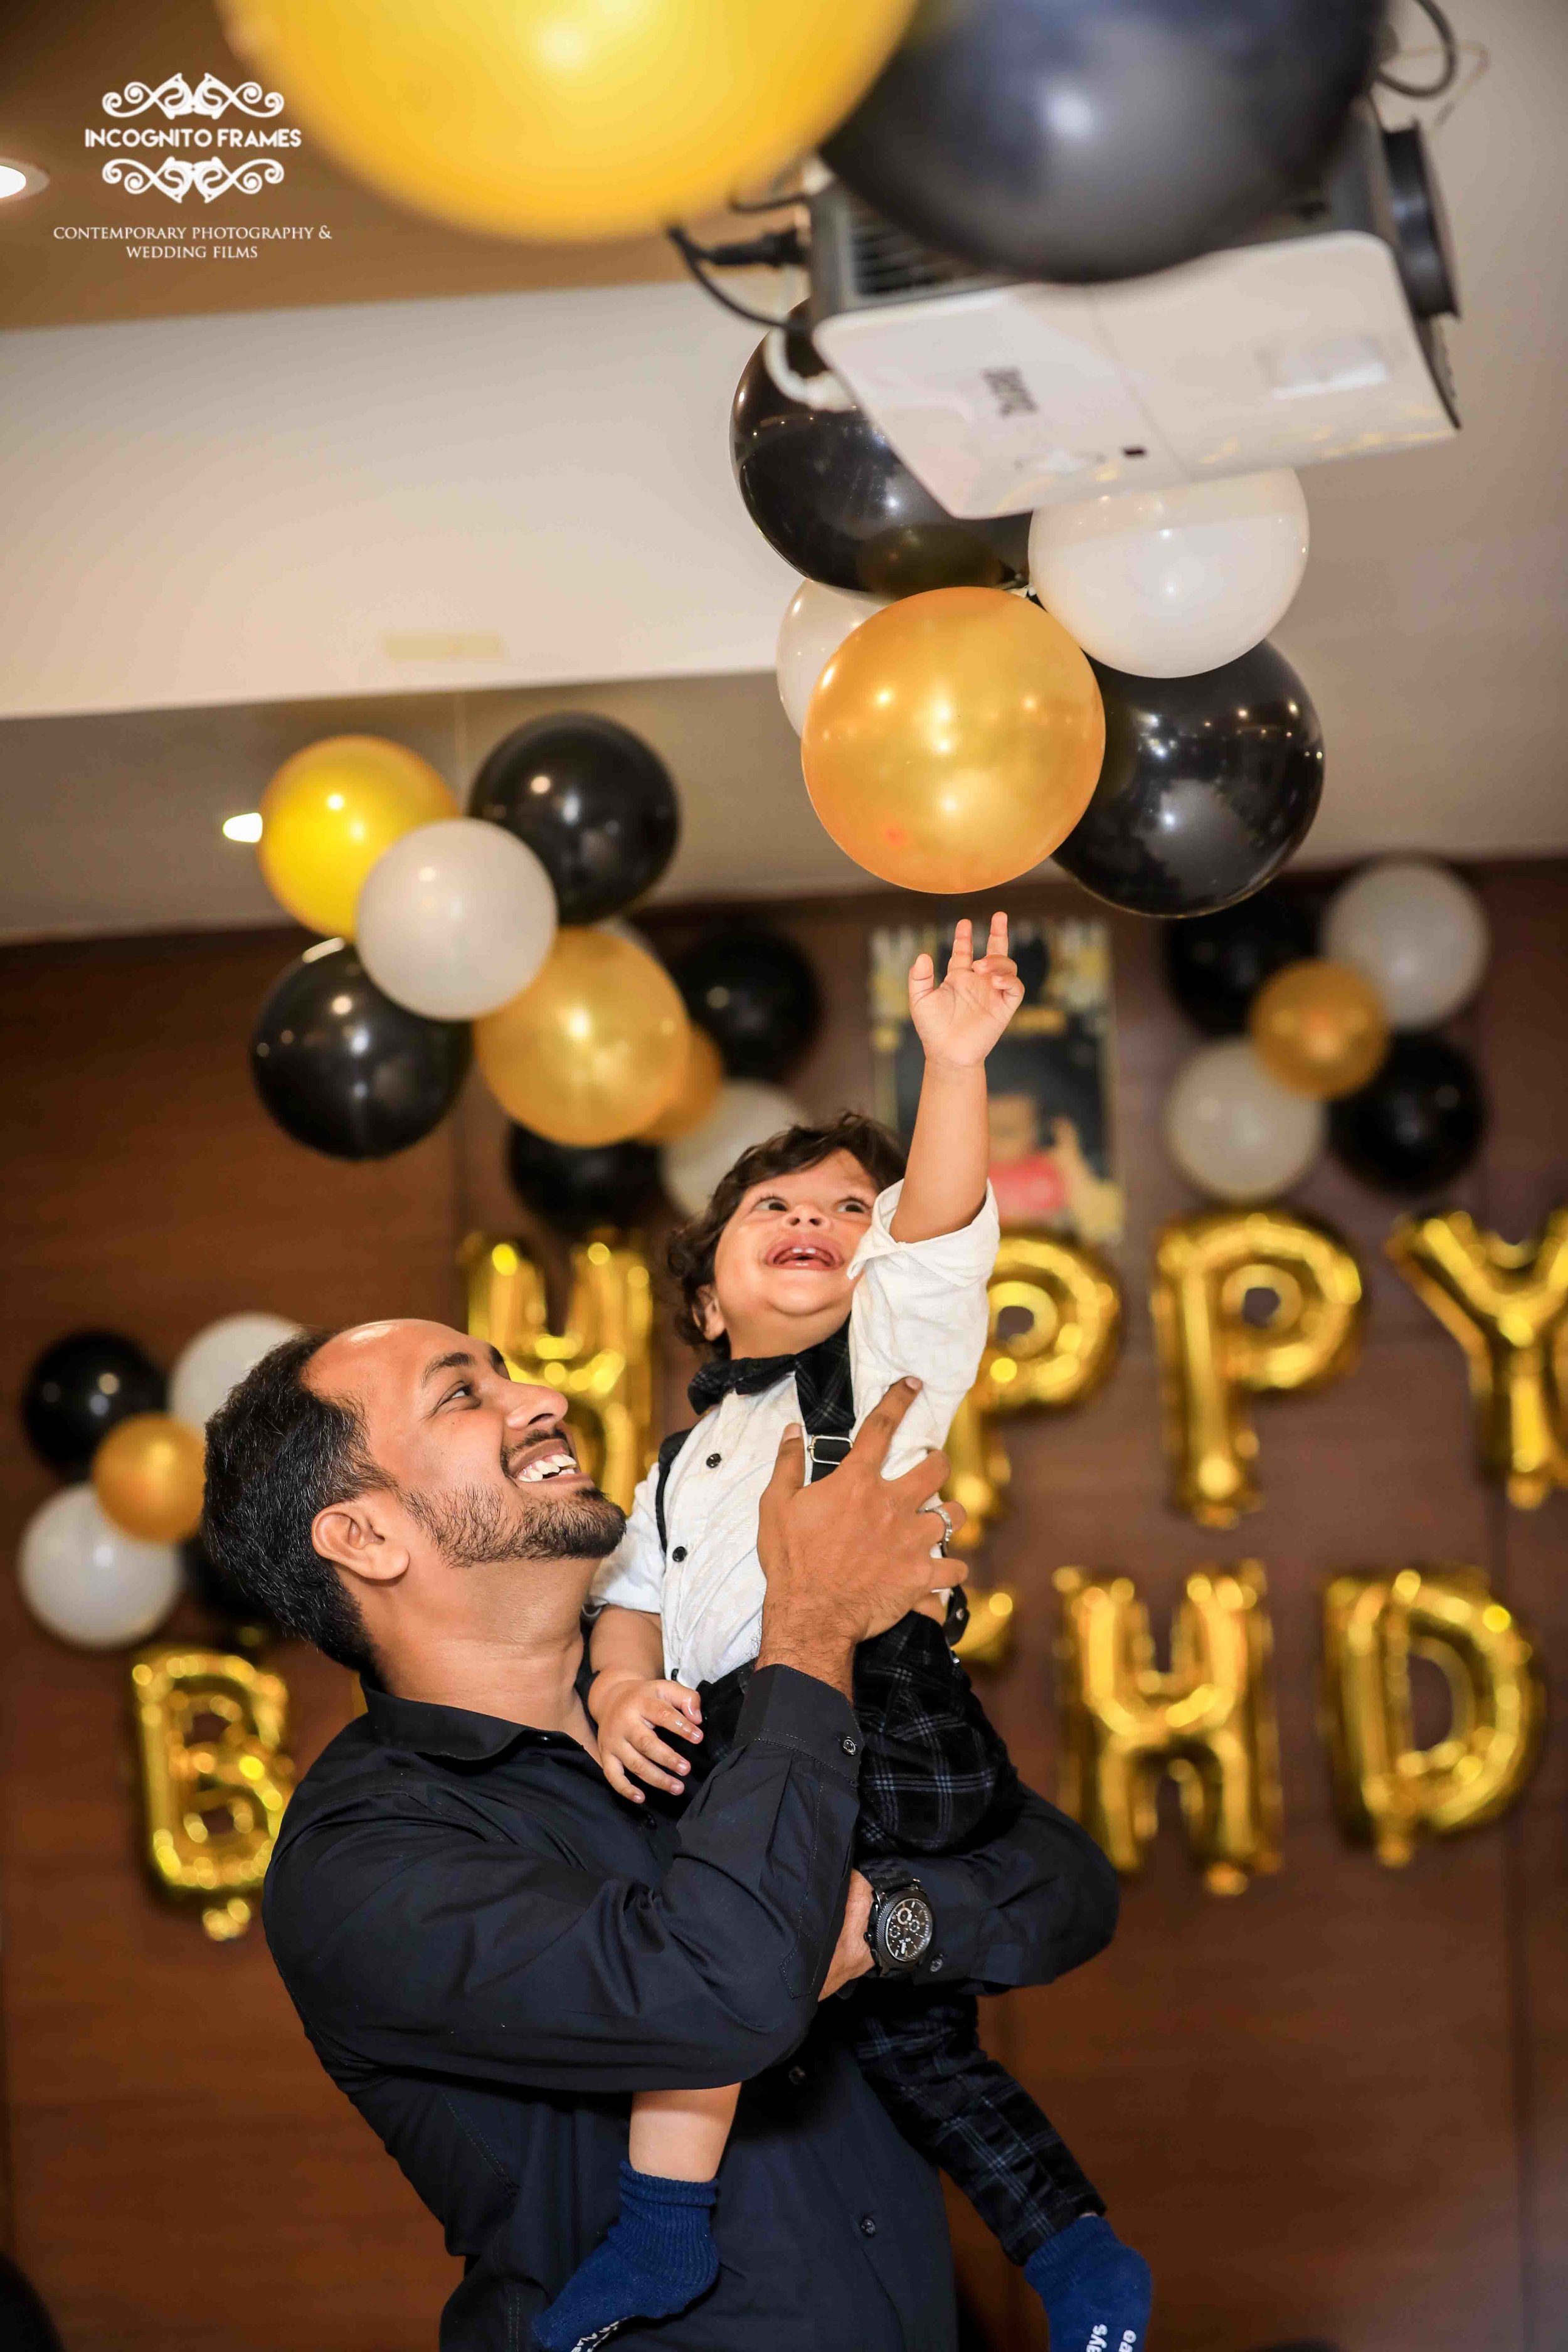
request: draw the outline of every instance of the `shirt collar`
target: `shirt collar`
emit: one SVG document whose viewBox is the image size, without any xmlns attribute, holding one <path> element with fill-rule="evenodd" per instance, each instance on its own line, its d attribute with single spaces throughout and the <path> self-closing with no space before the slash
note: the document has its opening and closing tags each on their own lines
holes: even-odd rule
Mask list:
<svg viewBox="0 0 1568 2352">
<path fill-rule="evenodd" d="M 579 1747 L 569 1734 L 542 1728 L 457 1707 L 398 1696 L 385 1690 L 371 1670 L 361 1674 L 367 1718 L 374 1735 L 381 1745 L 407 1748 L 420 1754 L 453 1761 L 478 1763 L 494 1761 L 517 1744 Z M 585 1638 L 576 1684 L 579 1696 L 586 1703 L 586 1688 L 592 1674 Z"/>
</svg>

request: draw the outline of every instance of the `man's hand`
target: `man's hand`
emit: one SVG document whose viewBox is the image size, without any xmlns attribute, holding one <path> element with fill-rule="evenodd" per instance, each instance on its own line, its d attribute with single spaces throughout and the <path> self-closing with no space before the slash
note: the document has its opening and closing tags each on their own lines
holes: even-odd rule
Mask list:
<svg viewBox="0 0 1568 2352">
<path fill-rule="evenodd" d="M 935 1498 L 949 1471 L 946 1454 L 934 1451 L 900 1478 L 887 1481 L 880 1475 L 889 1444 L 921 1383 L 911 1379 L 897 1382 L 866 1421 L 843 1465 L 826 1480 L 805 1486 L 804 1440 L 798 1427 L 786 1433 L 760 1508 L 759 1551 L 767 1582 L 758 1664 L 787 1664 L 850 1693 L 855 1643 L 892 1625 L 930 1593 L 939 1573 L 942 1583 L 963 1582 L 968 1567 L 957 1559 L 935 1568 L 931 1556 L 941 1522 L 922 1507 Z"/>
<path fill-rule="evenodd" d="M 678 1795 L 683 1791 L 690 1765 L 658 1737 L 661 1728 L 694 1744 L 702 1738 L 700 1700 L 698 1693 L 677 1682 L 605 1672 L 595 1677 L 590 1692 L 590 1707 L 596 1723 L 599 1757 L 605 1777 L 617 1793 L 637 1803 L 646 1801 L 628 1776 L 635 1775 L 648 1785 Z"/>
<path fill-rule="evenodd" d="M 869 1972 L 874 1963 L 867 1937 L 872 1902 L 872 1887 L 858 1870 L 850 1874 L 843 1924 L 819 1998 L 824 2000 L 854 1979 Z"/>
</svg>

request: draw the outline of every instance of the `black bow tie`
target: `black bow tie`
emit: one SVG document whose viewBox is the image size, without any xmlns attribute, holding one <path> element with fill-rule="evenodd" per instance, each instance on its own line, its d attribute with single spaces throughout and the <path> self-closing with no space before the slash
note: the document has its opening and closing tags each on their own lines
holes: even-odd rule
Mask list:
<svg viewBox="0 0 1568 2352">
<path fill-rule="evenodd" d="M 731 1392 L 746 1396 L 762 1393 L 794 1375 L 805 1428 L 811 1438 L 838 1440 L 834 1459 L 814 1454 L 814 1475 L 820 1477 L 835 1468 L 847 1449 L 855 1417 L 847 1321 L 824 1340 L 797 1353 L 758 1359 L 715 1358 L 704 1364 L 691 1380 L 687 1395 L 694 1412 L 704 1412 Z"/>
</svg>

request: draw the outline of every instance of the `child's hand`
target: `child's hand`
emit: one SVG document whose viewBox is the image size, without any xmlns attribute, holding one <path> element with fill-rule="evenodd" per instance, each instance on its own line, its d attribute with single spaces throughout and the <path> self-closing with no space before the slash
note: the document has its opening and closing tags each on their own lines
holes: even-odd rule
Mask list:
<svg viewBox="0 0 1568 2352">
<path fill-rule="evenodd" d="M 617 1793 L 638 1803 L 645 1801 L 627 1776 L 633 1774 L 653 1787 L 681 1794 L 690 1765 L 658 1737 L 660 1727 L 695 1744 L 702 1738 L 700 1699 L 696 1692 L 677 1682 L 610 1674 L 598 1675 L 590 1688 L 589 1705 L 597 1725 L 600 1760 L 606 1778 Z"/>
<path fill-rule="evenodd" d="M 973 954 L 973 926 L 967 919 L 957 922 L 946 976 L 938 986 L 931 956 L 918 956 L 909 974 L 910 1012 L 929 1064 L 970 1067 L 984 1062 L 1023 999 L 1025 991 L 1008 953 L 1007 917 L 999 913 L 993 918 L 986 951 L 978 961 Z"/>
</svg>

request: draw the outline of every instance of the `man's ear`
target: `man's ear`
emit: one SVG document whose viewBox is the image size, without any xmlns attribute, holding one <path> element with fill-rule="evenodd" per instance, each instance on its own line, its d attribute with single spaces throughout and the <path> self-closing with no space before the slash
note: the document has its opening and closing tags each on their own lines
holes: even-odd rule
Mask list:
<svg viewBox="0 0 1568 2352">
<path fill-rule="evenodd" d="M 406 1572 L 410 1561 L 407 1547 L 395 1538 L 386 1523 L 386 1515 L 379 1507 L 382 1498 L 374 1491 L 327 1507 L 316 1515 L 311 1526 L 312 1545 L 319 1554 L 352 1574 L 377 1583 L 394 1583 Z"/>
<path fill-rule="evenodd" d="M 707 1285 L 699 1291 L 696 1302 L 696 1313 L 699 1326 L 704 1337 L 710 1341 L 715 1340 L 725 1333 L 725 1324 L 712 1285 Z"/>
</svg>

